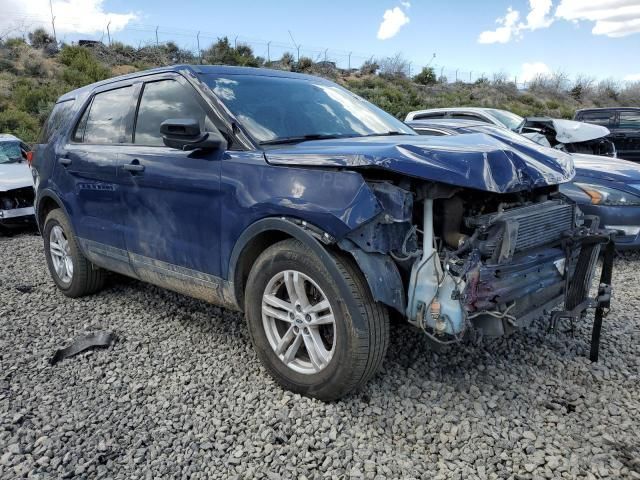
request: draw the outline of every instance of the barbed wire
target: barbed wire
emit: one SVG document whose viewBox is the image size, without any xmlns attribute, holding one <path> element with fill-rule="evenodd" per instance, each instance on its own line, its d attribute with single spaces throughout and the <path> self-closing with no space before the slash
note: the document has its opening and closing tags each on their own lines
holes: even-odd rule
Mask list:
<svg viewBox="0 0 640 480">
<path fill-rule="evenodd" d="M 183 29 L 138 23 L 129 23 L 124 27 L 111 31 L 107 22 L 102 32 L 82 33 L 82 29 L 87 25 L 79 17 L 66 17 L 66 21 L 60 21 L 44 16 L 20 14 L 3 14 L 5 18 L 12 18 L 16 25 L 6 27 L 7 33 L 12 35 L 18 32 L 26 39 L 27 34 L 36 28 L 43 28 L 51 33 L 55 30 L 66 33 L 54 35 L 57 41 L 67 42 L 69 37 L 85 37 L 82 39 L 113 43 L 124 39 L 123 43 L 138 47 L 173 42 L 180 48 L 189 51 L 197 57 L 218 39 L 226 37 L 233 46 L 244 45 L 250 46 L 255 55 L 263 57 L 268 61 L 278 60 L 286 53 L 292 54 L 296 60 L 306 56 L 316 62 L 331 62 L 338 68 L 350 70 L 361 67 L 365 62 L 383 58 L 380 55 L 300 44 L 278 40 L 269 40 L 254 38 L 227 32 L 214 32 Z M 408 61 L 408 76 L 416 75 L 426 67 L 431 67 L 441 83 L 452 83 L 456 82 L 471 83 L 484 80 L 494 80 L 499 76 L 505 81 L 514 82 L 518 88 L 526 89 L 527 83 L 514 76 L 510 78 L 506 73 L 495 74 L 433 63 L 434 56 L 429 62 L 421 63 Z"/>
</svg>

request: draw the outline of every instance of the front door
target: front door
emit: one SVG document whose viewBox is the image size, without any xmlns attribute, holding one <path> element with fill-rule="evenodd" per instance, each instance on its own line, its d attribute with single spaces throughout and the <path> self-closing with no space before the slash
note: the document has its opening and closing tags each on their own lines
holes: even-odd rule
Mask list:
<svg viewBox="0 0 640 480">
<path fill-rule="evenodd" d="M 197 92 L 181 77 L 177 76 L 147 82 L 143 85 L 136 119 L 133 144 L 120 150 L 118 175 L 126 176 L 123 200 L 126 207 L 125 238 L 130 260 L 138 276 L 142 279 L 200 297 L 207 295 L 198 294 L 197 289 L 217 288 L 220 271 L 220 200 L 219 196 L 220 174 L 220 162 L 225 152 L 182 151 L 164 146 L 159 126 L 166 119 L 187 118 L 198 119 L 203 130 L 215 129 Z"/>
</svg>

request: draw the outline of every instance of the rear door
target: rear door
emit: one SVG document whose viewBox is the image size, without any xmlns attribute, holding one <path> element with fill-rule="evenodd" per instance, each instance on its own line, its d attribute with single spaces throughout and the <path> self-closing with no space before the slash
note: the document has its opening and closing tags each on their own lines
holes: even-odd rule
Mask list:
<svg viewBox="0 0 640 480">
<path fill-rule="evenodd" d="M 618 118 L 616 127 L 614 132 L 614 136 L 618 153 L 618 157 L 624 159 L 634 161 L 640 161 L 640 110 L 635 110 L 631 109 L 627 110 L 622 109 L 618 111 Z"/>
<path fill-rule="evenodd" d="M 212 114 L 198 92 L 180 75 L 171 73 L 147 78 L 142 88 L 136 118 L 133 144 L 121 148 L 118 172 L 125 178 L 126 186 L 122 192 L 126 209 L 126 247 L 138 276 L 154 283 L 173 281 L 204 283 L 215 281 L 210 276 L 220 276 L 220 162 L 225 152 L 181 151 L 164 145 L 160 132 L 160 124 L 167 119 L 188 118 L 199 119 L 202 131 L 215 131 Z"/>
<path fill-rule="evenodd" d="M 58 152 L 56 170 L 58 177 L 56 181 L 68 210 L 77 236 L 87 256 L 98 264 L 123 273 L 130 273 L 123 230 L 124 210 L 121 197 L 122 177 L 118 175 L 119 153 L 123 146 L 131 142 L 135 104 L 135 94 L 138 87 L 132 84 L 116 84 L 96 91 L 87 101 L 82 114 L 64 148 Z"/>
</svg>

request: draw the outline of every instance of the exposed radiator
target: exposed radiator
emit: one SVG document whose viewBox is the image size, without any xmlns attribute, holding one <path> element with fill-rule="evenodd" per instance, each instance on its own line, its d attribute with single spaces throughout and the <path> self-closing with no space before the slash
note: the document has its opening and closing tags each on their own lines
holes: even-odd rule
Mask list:
<svg viewBox="0 0 640 480">
<path fill-rule="evenodd" d="M 500 248 L 503 257 L 557 241 L 561 238 L 563 232 L 570 230 L 574 227 L 575 207 L 560 200 L 550 200 L 527 206 L 510 209 L 500 213 L 487 214 L 466 219 L 468 226 L 479 227 L 486 227 L 485 240 L 480 242 L 480 252 L 486 256 L 494 256 L 496 249 Z M 505 237 L 509 240 L 506 246 L 502 245 Z"/>
</svg>

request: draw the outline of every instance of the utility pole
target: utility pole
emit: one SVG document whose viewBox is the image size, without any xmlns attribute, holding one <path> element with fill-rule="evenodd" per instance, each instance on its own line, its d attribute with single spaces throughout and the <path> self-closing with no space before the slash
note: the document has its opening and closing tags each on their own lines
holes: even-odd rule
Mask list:
<svg viewBox="0 0 640 480">
<path fill-rule="evenodd" d="M 470 71 L 469 76 L 469 83 L 473 82 L 472 81 L 472 75 L 473 71 Z"/>
<path fill-rule="evenodd" d="M 327 60 L 327 53 L 328 49 L 325 49 L 324 54 L 324 61 L 326 64 Z"/>
<path fill-rule="evenodd" d="M 458 81 L 458 69 L 456 69 L 455 72 L 455 80 L 457 84 Z"/>
<path fill-rule="evenodd" d="M 270 57 L 270 47 L 271 41 L 267 42 L 267 62 L 269 63 L 271 62 Z"/>
<path fill-rule="evenodd" d="M 158 30 L 159 26 L 156 26 L 155 32 L 156 40 L 156 45 L 158 48 L 159 44 L 158 35 Z"/>
<path fill-rule="evenodd" d="M 444 65 L 441 69 L 441 72 L 440 79 L 444 78 L 443 71 L 444 73 Z"/>
<path fill-rule="evenodd" d="M 236 35 L 234 39 L 234 49 L 237 49 L 237 39 L 239 35 Z"/>
<path fill-rule="evenodd" d="M 57 39 L 55 27 L 55 16 L 53 15 L 52 0 L 49 0 L 50 5 L 51 19 L 52 26 L 54 39 L 57 45 Z"/>
<path fill-rule="evenodd" d="M 351 58 L 352 52 L 349 52 L 348 57 L 348 70 L 351 70 Z"/>
<path fill-rule="evenodd" d="M 200 31 L 198 31 L 197 34 L 197 45 L 198 51 L 199 63 L 202 64 L 202 57 L 201 52 L 199 39 Z"/>
<path fill-rule="evenodd" d="M 109 46 L 111 46 L 111 42 L 110 31 L 109 26 L 110 28 L 110 22 L 111 24 L 110 19 L 107 25 L 107 29 L 108 37 Z"/>
</svg>

